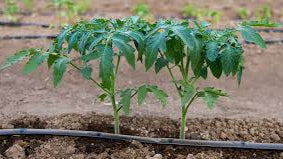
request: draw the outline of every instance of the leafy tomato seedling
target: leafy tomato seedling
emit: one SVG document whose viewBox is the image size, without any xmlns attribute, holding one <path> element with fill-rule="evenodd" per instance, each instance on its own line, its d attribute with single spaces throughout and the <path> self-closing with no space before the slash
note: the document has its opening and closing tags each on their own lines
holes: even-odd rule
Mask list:
<svg viewBox="0 0 283 159">
<path fill-rule="evenodd" d="M 237 76 L 238 84 L 240 84 L 244 67 L 244 61 L 242 44 L 238 39 L 237 32 L 240 32 L 242 36 L 245 40 L 256 44 L 263 48 L 266 48 L 266 44 L 262 38 L 251 26 L 271 26 L 271 23 L 261 22 L 246 22 L 239 25 L 234 29 L 215 30 L 209 29 L 209 23 L 205 22 L 194 22 L 194 27 L 189 27 L 189 21 L 160 20 L 152 26 L 146 37 L 146 43 L 144 55 L 145 59 L 144 63 L 146 70 L 150 69 L 153 65 L 155 68 L 155 72 L 158 73 L 161 69 L 166 68 L 168 71 L 179 95 L 181 108 L 180 135 L 181 140 L 185 138 L 186 117 L 189 108 L 194 101 L 199 98 L 203 99 L 209 108 L 213 108 L 219 97 L 227 96 L 227 94 L 218 89 L 211 87 L 200 88 L 197 84 L 197 80 L 201 78 L 206 79 L 209 71 L 218 79 L 224 74 L 226 76 Z M 181 79 L 176 79 L 174 72 L 178 71 L 181 75 Z"/>
<path fill-rule="evenodd" d="M 28 57 L 29 59 L 23 70 L 24 74 L 29 74 L 45 61 L 47 61 L 48 67 L 53 70 L 53 83 L 55 87 L 57 87 L 67 69 L 68 65 L 78 70 L 85 79 L 90 81 L 95 85 L 99 87 L 103 92 L 99 97 L 102 102 L 107 98 L 111 99 L 114 119 L 114 129 L 115 133 L 120 133 L 119 127 L 120 123 L 120 110 L 129 115 L 131 100 L 134 96 L 137 96 L 138 104 L 141 105 L 149 93 L 153 93 L 164 107 L 167 101 L 167 94 L 156 86 L 147 84 L 141 86 L 136 88 L 126 88 L 122 90 L 118 90 L 115 83 L 119 80 L 118 75 L 119 73 L 120 59 L 124 57 L 133 70 L 136 66 L 136 59 L 139 59 L 144 49 L 145 43 L 144 45 L 145 38 L 144 31 L 146 23 L 137 17 L 128 17 L 130 18 L 118 19 L 94 19 L 89 22 L 83 21 L 71 26 L 66 26 L 53 42 L 47 51 L 32 48 L 20 51 L 7 59 L 6 63 L 1 66 L 2 70 Z M 99 76 L 100 82 L 92 77 L 92 68 L 90 62 L 95 60 L 99 62 Z M 70 54 L 74 52 L 78 55 L 76 58 L 71 58 Z M 119 94 L 121 100 L 117 101 Z M 80 61 L 80 64 L 79 64 L 75 61 Z"/>
</svg>

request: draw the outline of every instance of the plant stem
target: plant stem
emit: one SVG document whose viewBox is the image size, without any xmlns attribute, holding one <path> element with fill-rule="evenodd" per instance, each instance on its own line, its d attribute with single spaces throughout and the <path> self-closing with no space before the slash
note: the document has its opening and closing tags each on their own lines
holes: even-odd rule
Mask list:
<svg viewBox="0 0 283 159">
<path fill-rule="evenodd" d="M 110 94 L 110 92 L 101 85 L 95 80 L 93 78 L 89 79 L 96 85 L 99 87 L 108 94 Z M 81 69 L 73 63 L 71 62 L 70 61 L 71 66 L 72 66 L 78 70 L 81 71 Z"/>
<path fill-rule="evenodd" d="M 166 66 L 168 70 L 172 80 L 173 80 L 173 82 L 175 86 L 180 97 L 182 96 L 180 91 L 179 90 L 178 86 L 177 86 L 175 78 L 171 70 L 171 69 L 168 64 Z"/>
<path fill-rule="evenodd" d="M 120 56 L 118 56 L 115 72 L 113 80 L 112 89 L 111 87 L 111 92 L 109 93 L 111 93 L 110 97 L 111 95 L 111 100 L 113 109 L 114 123 L 114 130 L 115 134 L 120 134 L 120 116 L 119 114 L 120 108 L 117 107 L 115 96 L 116 85 L 116 81 L 118 70 L 120 63 Z"/>
<path fill-rule="evenodd" d="M 120 134 L 120 125 L 119 110 L 117 108 L 115 97 L 115 95 L 111 95 L 111 100 L 113 109 L 114 123 L 114 133 L 116 134 Z"/>
<path fill-rule="evenodd" d="M 182 106 L 181 116 L 180 131 L 180 139 L 185 139 L 185 135 L 186 129 L 185 131 L 186 125 L 186 119 L 188 118 L 186 118 L 188 110 L 188 109 L 193 102 L 197 97 L 197 93 L 195 93 L 195 94 L 188 103 L 186 107 Z"/>
<path fill-rule="evenodd" d="M 181 139 L 185 139 L 185 134 L 186 130 L 185 132 L 186 124 L 186 114 L 188 113 L 185 112 L 183 106 L 182 108 L 181 116 L 180 131 L 179 138 Z"/>
</svg>

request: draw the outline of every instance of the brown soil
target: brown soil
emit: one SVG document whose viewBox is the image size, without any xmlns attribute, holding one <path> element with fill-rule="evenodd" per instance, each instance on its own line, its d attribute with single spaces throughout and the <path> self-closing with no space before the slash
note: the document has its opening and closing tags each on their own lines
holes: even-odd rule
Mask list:
<svg viewBox="0 0 283 159">
<path fill-rule="evenodd" d="M 97 139 L 70 137 L 38 136 L 13 136 L 9 137 L 0 137 L 0 153 L 4 156 L 16 145 L 24 149 L 26 158 L 118 158 L 141 158 L 150 157 L 160 153 L 165 158 L 186 158 L 190 153 L 196 158 L 279 158 L 282 153 L 278 151 L 268 151 L 233 149 L 205 148 L 201 148 L 185 146 L 166 146 L 147 144 L 142 144 L 136 141 L 130 142 L 113 141 Z M 217 118 L 211 119 L 196 119 L 188 119 L 188 130 L 186 136 L 189 139 L 212 140 L 232 140 L 256 142 L 283 143 L 283 123 L 278 121 L 265 119 L 261 120 L 255 120 L 245 119 L 241 120 L 229 119 L 221 119 Z M 44 128 L 87 130 L 109 132 L 113 132 L 112 116 L 107 116 L 99 115 L 91 113 L 86 115 L 74 114 L 64 114 L 59 116 L 47 117 L 43 117 L 28 115 L 23 115 L 17 118 L 5 117 L 8 119 L 2 121 L 2 128 Z M 122 117 L 121 122 L 121 126 L 122 134 L 137 135 L 151 137 L 177 137 L 179 128 L 178 121 L 172 120 L 168 118 L 146 117 Z"/>
</svg>

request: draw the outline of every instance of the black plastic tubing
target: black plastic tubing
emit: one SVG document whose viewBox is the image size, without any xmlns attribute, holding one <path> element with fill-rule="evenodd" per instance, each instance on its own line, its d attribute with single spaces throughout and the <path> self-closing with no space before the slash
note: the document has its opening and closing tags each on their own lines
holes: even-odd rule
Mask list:
<svg viewBox="0 0 283 159">
<path fill-rule="evenodd" d="M 107 133 L 102 132 L 88 131 L 71 130 L 51 129 L 31 129 L 21 128 L 19 129 L 0 129 L 0 136 L 23 135 L 48 135 L 63 136 L 82 137 L 86 137 L 104 139 L 130 141 L 134 140 L 138 141 L 142 143 L 150 144 L 169 145 L 191 146 L 196 147 L 200 147 L 223 148 L 227 148 L 248 149 L 271 150 L 283 150 L 283 144 L 267 143 L 256 143 L 240 141 L 220 141 L 198 140 L 177 139 L 171 138 L 153 138 L 136 136 Z"/>
</svg>

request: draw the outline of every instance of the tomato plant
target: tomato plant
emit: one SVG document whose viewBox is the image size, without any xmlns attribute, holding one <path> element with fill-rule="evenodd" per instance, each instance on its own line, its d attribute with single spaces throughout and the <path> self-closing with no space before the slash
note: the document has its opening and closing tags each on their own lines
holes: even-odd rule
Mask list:
<svg viewBox="0 0 283 159">
<path fill-rule="evenodd" d="M 150 69 L 153 65 L 155 68 L 155 72 L 158 73 L 161 69 L 166 68 L 170 74 L 172 82 L 175 86 L 179 96 L 181 109 L 180 134 L 181 139 L 185 138 L 186 117 L 189 108 L 194 101 L 199 98 L 203 99 L 209 108 L 213 108 L 218 98 L 227 96 L 227 94 L 218 89 L 211 87 L 200 88 L 197 83 L 199 78 L 207 79 L 207 77 L 209 70 L 215 78 L 219 79 L 222 75 L 229 76 L 237 76 L 238 84 L 240 84 L 244 67 L 244 59 L 243 55 L 244 51 L 236 33 L 240 32 L 242 36 L 245 40 L 256 44 L 263 48 L 266 48 L 266 44 L 262 38 L 250 25 L 255 26 L 269 26 L 264 22 L 245 22 L 235 28 L 220 30 L 215 30 L 209 29 L 209 23 L 205 22 L 195 22 L 191 28 L 188 21 L 161 20 L 152 26 L 146 37 L 146 44 L 144 56 L 145 60 L 144 62 L 146 70 Z M 182 75 L 180 79 L 176 79 L 176 72 Z"/>
<path fill-rule="evenodd" d="M 23 73 L 27 74 L 33 71 L 46 60 L 48 67 L 53 70 L 53 82 L 55 87 L 59 84 L 66 70 L 67 66 L 71 66 L 79 71 L 85 79 L 90 81 L 104 92 L 99 97 L 102 102 L 107 98 L 111 100 L 114 119 L 114 127 L 115 133 L 119 133 L 119 126 L 120 122 L 119 118 L 121 109 L 127 115 L 130 110 L 131 99 L 136 96 L 139 106 L 143 103 L 148 93 L 153 93 L 160 102 L 162 106 L 166 106 L 167 94 L 156 86 L 146 84 L 139 87 L 131 88 L 126 88 L 122 90 L 117 89 L 116 83 L 119 81 L 119 75 L 120 59 L 125 58 L 126 62 L 135 70 L 136 61 L 143 62 L 147 71 L 154 65 L 156 74 L 165 67 L 167 69 L 179 96 L 181 109 L 180 134 L 181 139 L 185 138 L 186 119 L 188 110 L 192 103 L 198 98 L 202 98 L 209 108 L 213 108 L 219 97 L 225 97 L 227 94 L 211 86 L 200 88 L 197 82 L 200 78 L 207 79 L 209 70 L 215 78 L 219 79 L 222 75 L 229 76 L 236 76 L 239 85 L 240 84 L 244 67 L 244 52 L 242 44 L 237 37 L 239 31 L 244 40 L 254 43 L 263 48 L 267 48 L 265 42 L 252 26 L 277 26 L 280 24 L 274 24 L 268 21 L 260 21 L 244 22 L 238 25 L 234 28 L 229 28 L 222 30 L 214 30 L 209 28 L 210 23 L 204 22 L 195 22 L 191 24 L 187 21 L 163 20 L 153 23 L 146 22 L 138 17 L 130 17 L 122 19 L 95 19 L 88 22 L 84 21 L 78 23 L 72 26 L 66 26 L 46 51 L 33 48 L 21 51 L 8 58 L 1 68 L 4 69 L 28 57 L 30 57 L 24 68 Z M 92 65 L 91 61 L 99 61 L 99 79 L 94 79 L 92 72 Z M 176 79 L 176 72 L 181 73 L 181 79 Z M 77 57 L 70 56 L 71 53 L 77 53 Z"/>
<path fill-rule="evenodd" d="M 117 89 L 116 83 L 119 79 L 118 75 L 119 73 L 120 59 L 125 58 L 128 64 L 135 70 L 136 60 L 140 58 L 144 49 L 144 38 L 145 40 L 144 30 L 146 30 L 146 23 L 137 17 L 130 17 L 132 18 L 118 19 L 114 20 L 110 19 L 94 19 L 89 22 L 83 21 L 71 26 L 66 26 L 52 43 L 48 50 L 44 51 L 41 49 L 34 49 L 34 48 L 23 50 L 6 59 L 8 60 L 1 67 L 2 70 L 28 57 L 30 57 L 23 69 L 24 74 L 29 74 L 45 61 L 47 61 L 48 67 L 53 70 L 53 82 L 55 87 L 58 85 L 66 71 L 67 66 L 71 66 L 79 71 L 85 79 L 90 81 L 104 92 L 99 97 L 102 102 L 107 98 L 109 98 L 112 104 L 114 120 L 114 129 L 116 134 L 120 132 L 119 128 L 120 122 L 119 118 L 121 109 L 124 113 L 129 115 L 131 100 L 136 95 L 139 106 L 143 103 L 148 93 L 153 93 L 164 107 L 167 100 L 167 94 L 156 86 L 147 84 L 134 88 L 126 88 L 122 90 Z M 92 76 L 92 69 L 90 61 L 99 60 L 99 76 L 100 82 Z M 76 58 L 71 58 L 70 54 L 74 52 L 78 55 Z M 79 60 L 80 64 L 75 63 Z M 137 51 L 138 55 L 135 54 Z"/>
</svg>

